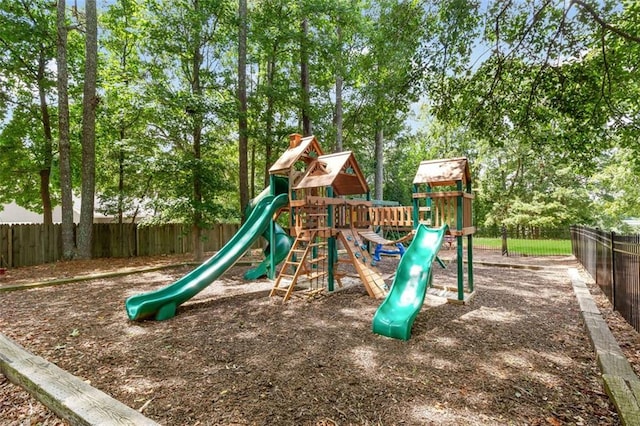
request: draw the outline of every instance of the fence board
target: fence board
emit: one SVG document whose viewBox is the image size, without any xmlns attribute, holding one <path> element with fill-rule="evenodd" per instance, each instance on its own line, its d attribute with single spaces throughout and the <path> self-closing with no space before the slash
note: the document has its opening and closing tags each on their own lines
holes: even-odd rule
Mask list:
<svg viewBox="0 0 640 426">
<path fill-rule="evenodd" d="M 191 252 L 193 245 L 190 226 L 180 224 L 148 225 L 127 224 L 121 229 L 118 224 L 93 224 L 92 258 L 146 256 L 168 254 L 179 254 Z M 18 225 L 0 225 L 0 259 L 6 267 L 15 267 L 30 266 L 62 260 L 61 224 L 46 225 L 42 224 L 20 224 Z M 215 224 L 209 229 L 203 231 L 205 251 L 216 251 L 223 247 L 238 230 L 238 224 Z M 264 242 L 258 242 L 255 246 L 263 246 Z"/>
<path fill-rule="evenodd" d="M 12 228 L 8 225 L 0 225 L 0 267 L 7 267 L 11 265 L 12 258 L 11 254 L 10 241 L 12 237 Z"/>
</svg>

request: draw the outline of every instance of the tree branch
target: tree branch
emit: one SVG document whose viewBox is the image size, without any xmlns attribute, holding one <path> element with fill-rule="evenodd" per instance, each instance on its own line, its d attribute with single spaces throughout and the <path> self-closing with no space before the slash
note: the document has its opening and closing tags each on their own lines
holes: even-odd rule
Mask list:
<svg viewBox="0 0 640 426">
<path fill-rule="evenodd" d="M 592 6 L 581 0 L 571 0 L 571 5 L 577 5 L 590 15 L 600 26 L 623 38 L 628 41 L 631 41 L 636 43 L 640 43 L 640 37 L 629 33 L 618 28 L 607 22 L 596 12 Z"/>
</svg>

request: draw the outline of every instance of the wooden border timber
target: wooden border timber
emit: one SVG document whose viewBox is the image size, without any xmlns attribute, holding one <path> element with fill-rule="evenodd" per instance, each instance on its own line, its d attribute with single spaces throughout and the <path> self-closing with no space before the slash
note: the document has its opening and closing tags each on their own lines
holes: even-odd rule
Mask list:
<svg viewBox="0 0 640 426">
<path fill-rule="evenodd" d="M 569 268 L 568 272 L 574 292 L 578 301 L 585 327 L 596 355 L 597 362 L 602 373 L 603 385 L 610 399 L 615 406 L 623 426 L 631 426 L 640 425 L 640 381 L 619 346 L 593 299 L 586 285 L 575 268 Z"/>
<path fill-rule="evenodd" d="M 22 387 L 59 416 L 73 425 L 108 425 L 155 426 L 159 424 L 97 389 L 92 387 L 82 380 L 40 357 L 32 354 L 0 333 L 0 372 L 4 375 L 13 383 Z"/>
</svg>

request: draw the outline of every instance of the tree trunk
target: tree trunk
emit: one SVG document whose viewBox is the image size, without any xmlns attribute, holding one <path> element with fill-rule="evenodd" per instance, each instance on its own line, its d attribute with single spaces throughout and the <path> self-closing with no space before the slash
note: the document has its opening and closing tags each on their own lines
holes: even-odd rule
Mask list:
<svg viewBox="0 0 640 426">
<path fill-rule="evenodd" d="M 255 181 L 256 175 L 255 177 L 256 171 L 255 163 L 256 149 L 256 145 L 254 141 L 251 145 L 251 171 L 250 175 L 251 177 L 250 190 L 251 196 L 250 194 L 251 199 L 255 198 Z"/>
<path fill-rule="evenodd" d="M 194 110 L 191 112 L 193 120 L 193 146 L 194 164 L 192 172 L 193 174 L 193 220 L 192 233 L 194 248 L 194 257 L 196 261 L 201 261 L 204 256 L 204 250 L 202 238 L 202 210 L 203 188 L 201 164 L 201 140 L 203 125 L 203 115 L 201 103 L 202 93 L 202 89 L 200 81 L 200 70 L 202 62 L 201 41 L 200 37 L 202 29 L 200 29 L 200 33 L 196 35 L 193 46 L 193 67 L 191 85 L 192 96 L 196 99 Z M 199 13 L 199 2 L 194 0 L 194 10 Z"/>
<path fill-rule="evenodd" d="M 97 15 L 96 0 L 86 0 L 85 70 L 83 98 L 82 141 L 82 179 L 80 223 L 78 229 L 77 249 L 76 258 L 91 259 L 95 196 L 95 142 L 96 108 L 99 100 L 96 95 L 97 75 Z"/>
<path fill-rule="evenodd" d="M 57 0 L 57 41 L 56 45 L 57 79 L 59 127 L 59 136 L 60 180 L 62 204 L 62 242 L 63 258 L 67 260 L 73 258 L 75 250 L 73 213 L 70 141 L 69 134 L 68 76 L 67 61 L 67 46 L 66 7 L 65 0 Z"/>
<path fill-rule="evenodd" d="M 375 135 L 375 159 L 374 166 L 375 164 L 374 191 L 374 199 L 379 200 L 383 200 L 383 184 L 384 166 L 383 162 L 384 158 L 383 153 L 383 130 L 380 121 L 378 121 L 377 126 L 378 128 Z"/>
<path fill-rule="evenodd" d="M 125 242 L 124 243 L 125 236 L 124 213 L 124 192 L 125 172 L 124 168 L 125 154 L 124 149 L 120 148 L 118 155 L 118 205 L 117 209 L 118 219 L 120 250 L 121 255 L 123 255 Z M 122 123 L 120 133 L 120 141 L 124 140 L 126 133 Z"/>
<path fill-rule="evenodd" d="M 335 114 L 335 119 L 336 143 L 334 152 L 339 152 L 343 151 L 343 107 L 342 90 L 343 86 L 342 65 L 342 56 L 339 52 L 336 68 L 335 97 L 336 95 Z M 338 40 L 338 44 L 342 49 L 342 39 L 340 26 L 336 30 Z"/>
<path fill-rule="evenodd" d="M 248 146 L 247 111 L 246 69 L 247 44 L 247 0 L 239 0 L 239 21 L 238 64 L 238 89 L 239 111 L 238 125 L 239 141 L 239 183 L 240 205 L 241 212 L 243 216 L 245 208 L 249 201 L 248 172 Z"/>
<path fill-rule="evenodd" d="M 271 158 L 273 142 L 274 112 L 274 107 L 275 101 L 273 92 L 273 86 L 275 79 L 276 60 L 277 50 L 277 44 L 274 44 L 272 54 L 267 65 L 267 102 L 265 122 L 265 158 L 264 181 L 265 188 L 269 183 L 269 169 L 272 162 Z"/>
<path fill-rule="evenodd" d="M 308 33 L 308 21 L 306 17 L 302 21 L 301 28 L 300 51 L 301 98 L 302 102 L 302 118 L 303 136 L 308 136 L 312 135 L 312 127 L 310 113 L 310 86 L 308 62 L 307 37 Z"/>
<path fill-rule="evenodd" d="M 43 210 L 43 221 L 44 225 L 53 223 L 52 214 L 52 206 L 50 188 L 50 180 L 53 157 L 53 140 L 50 116 L 46 97 L 45 82 L 46 59 L 44 50 L 41 50 L 38 65 L 38 77 L 37 75 L 39 97 L 44 137 L 43 160 L 40 172 L 40 193 Z"/>
</svg>

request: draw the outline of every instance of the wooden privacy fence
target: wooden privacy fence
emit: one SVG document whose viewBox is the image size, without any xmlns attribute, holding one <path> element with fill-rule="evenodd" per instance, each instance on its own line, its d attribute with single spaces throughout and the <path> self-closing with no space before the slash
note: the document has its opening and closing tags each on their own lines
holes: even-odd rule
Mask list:
<svg viewBox="0 0 640 426">
<path fill-rule="evenodd" d="M 93 235 L 92 258 L 141 256 L 188 253 L 193 251 L 193 244 L 190 226 L 181 224 L 149 225 L 127 224 L 121 225 L 115 224 L 94 224 Z M 0 225 L 0 267 L 16 267 L 37 265 L 62 260 L 61 224 L 46 225 L 38 224 L 19 225 Z M 202 232 L 205 251 L 217 251 L 237 232 L 239 224 L 216 224 Z M 255 244 L 256 249 L 266 244 L 260 241 Z"/>
<path fill-rule="evenodd" d="M 573 253 L 609 299 L 613 307 L 640 333 L 640 235 L 632 235 L 624 236 L 613 233 L 581 226 L 571 226 L 571 232 Z"/>
</svg>

